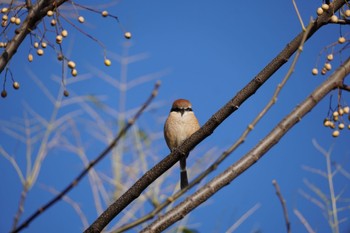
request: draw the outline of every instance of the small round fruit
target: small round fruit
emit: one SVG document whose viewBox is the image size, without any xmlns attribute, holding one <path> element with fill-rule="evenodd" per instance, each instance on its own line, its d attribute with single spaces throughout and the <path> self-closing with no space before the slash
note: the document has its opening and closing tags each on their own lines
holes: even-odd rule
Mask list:
<svg viewBox="0 0 350 233">
<path fill-rule="evenodd" d="M 57 44 L 61 44 L 63 39 L 62 35 L 57 35 L 56 38 L 56 42 Z"/>
<path fill-rule="evenodd" d="M 15 23 L 16 19 L 17 18 L 13 16 L 13 17 L 10 18 L 10 21 L 11 23 Z"/>
<path fill-rule="evenodd" d="M 345 12 L 345 16 L 348 17 L 350 17 L 350 10 L 348 8 Z"/>
<path fill-rule="evenodd" d="M 132 35 L 131 36 L 131 32 L 126 32 L 125 31 L 124 36 L 126 39 L 130 39 Z"/>
<path fill-rule="evenodd" d="M 17 90 L 21 87 L 20 86 L 18 82 L 16 81 L 14 82 L 13 83 L 13 88 Z"/>
<path fill-rule="evenodd" d="M 47 47 L 47 43 L 45 42 L 41 42 L 41 46 L 42 48 L 46 48 Z"/>
<path fill-rule="evenodd" d="M 338 127 L 340 130 L 344 129 L 345 125 L 342 123 L 341 122 L 338 126 Z"/>
<path fill-rule="evenodd" d="M 338 22 L 338 17 L 336 15 L 332 15 L 331 18 L 331 22 L 336 23 Z"/>
<path fill-rule="evenodd" d="M 2 18 L 3 21 L 7 21 L 8 19 L 8 15 L 3 15 Z"/>
<path fill-rule="evenodd" d="M 346 40 L 345 37 L 341 36 L 340 38 L 339 36 L 338 42 L 341 44 L 345 43 Z"/>
<path fill-rule="evenodd" d="M 68 31 L 66 30 L 62 30 L 61 34 L 63 37 L 67 37 L 68 35 Z"/>
<path fill-rule="evenodd" d="M 318 69 L 317 68 L 313 68 L 312 70 L 312 74 L 315 75 L 319 74 L 318 73 Z"/>
<path fill-rule="evenodd" d="M 327 72 L 328 71 L 324 68 L 322 68 L 321 73 L 323 75 L 325 75 Z"/>
<path fill-rule="evenodd" d="M 338 111 L 340 116 L 342 116 L 344 114 L 344 110 L 341 108 L 340 107 Z"/>
<path fill-rule="evenodd" d="M 28 61 L 31 62 L 33 61 L 33 55 L 32 54 L 28 54 Z"/>
<path fill-rule="evenodd" d="M 323 10 L 320 6 L 317 10 L 317 15 L 319 15 L 319 16 L 323 14 L 324 11 Z"/>
<path fill-rule="evenodd" d="M 344 113 L 348 114 L 350 111 L 350 107 L 348 106 L 347 106 L 343 108 Z"/>
<path fill-rule="evenodd" d="M 322 4 L 322 6 L 321 6 L 323 10 L 328 10 L 329 9 L 329 5 L 327 4 Z"/>
<path fill-rule="evenodd" d="M 44 52 L 43 49 L 38 49 L 37 52 L 38 55 L 41 56 L 45 53 Z"/>
<path fill-rule="evenodd" d="M 5 7 L 1 9 L 1 13 L 7 13 L 8 12 L 8 8 Z"/>
<path fill-rule="evenodd" d="M 39 43 L 37 42 L 34 43 L 34 48 L 38 48 L 39 47 Z"/>
<path fill-rule="evenodd" d="M 333 58 L 333 54 L 329 54 L 327 57 L 328 62 L 329 61 L 332 61 L 334 57 Z"/>
<path fill-rule="evenodd" d="M 330 120 L 326 118 L 324 121 L 324 123 L 323 123 L 325 127 L 329 127 L 331 125 L 331 121 Z"/>
<path fill-rule="evenodd" d="M 339 112 L 338 111 L 334 111 L 333 113 L 333 117 L 335 117 L 339 116 Z"/>
<path fill-rule="evenodd" d="M 52 19 L 50 23 L 52 25 L 50 26 L 55 26 L 57 22 L 56 21 L 55 19 Z"/>
<path fill-rule="evenodd" d="M 330 126 L 330 128 L 334 129 L 335 127 L 335 125 L 333 121 L 331 121 Z"/>
<path fill-rule="evenodd" d="M 61 53 L 57 55 L 57 59 L 60 61 L 62 61 L 64 57 Z"/>
<path fill-rule="evenodd" d="M 101 13 L 103 17 L 107 17 L 108 16 L 108 12 L 105 10 L 106 11 L 102 11 L 102 13 Z"/>
<path fill-rule="evenodd" d="M 330 63 L 325 63 L 324 68 L 329 71 L 330 69 L 331 71 L 332 67 Z"/>
<path fill-rule="evenodd" d="M 20 18 L 16 18 L 15 20 L 15 24 L 18 25 L 20 25 L 21 21 L 21 19 Z"/>
<path fill-rule="evenodd" d="M 55 13 L 51 10 L 47 11 L 47 16 L 49 16 L 49 17 L 53 15 Z"/>
<path fill-rule="evenodd" d="M 5 98 L 7 95 L 6 89 L 5 91 L 4 89 L 1 93 L 1 97 Z"/>
<path fill-rule="evenodd" d="M 67 97 L 69 96 L 69 92 L 66 90 L 64 90 L 63 94 L 66 98 Z"/>
<path fill-rule="evenodd" d="M 334 137 L 338 137 L 340 133 L 338 130 L 334 130 L 336 131 L 333 131 L 332 136 Z"/>
<path fill-rule="evenodd" d="M 71 75 L 74 77 L 76 77 L 78 73 L 76 69 L 72 69 L 71 71 Z"/>
<path fill-rule="evenodd" d="M 69 68 L 74 69 L 76 66 L 75 62 L 73 61 L 69 61 L 67 64 Z"/>
<path fill-rule="evenodd" d="M 111 65 L 111 61 L 109 59 L 105 59 L 104 62 L 104 63 L 106 66 L 110 66 Z"/>
<path fill-rule="evenodd" d="M 78 20 L 80 23 L 84 23 L 85 20 L 83 16 L 79 16 L 78 19 Z"/>
</svg>

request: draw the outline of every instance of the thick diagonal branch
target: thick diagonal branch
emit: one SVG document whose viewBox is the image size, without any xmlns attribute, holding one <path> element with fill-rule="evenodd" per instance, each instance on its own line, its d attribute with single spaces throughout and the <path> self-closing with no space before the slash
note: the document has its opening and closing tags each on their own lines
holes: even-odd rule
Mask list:
<svg viewBox="0 0 350 233">
<path fill-rule="evenodd" d="M 343 65 L 342 65 L 325 81 L 317 88 L 298 106 L 280 122 L 276 126 L 265 138 L 250 151 L 227 169 L 217 176 L 196 192 L 190 196 L 184 201 L 162 216 L 160 217 L 145 229 L 141 232 L 146 233 L 160 232 L 185 216 L 190 212 L 217 192 L 222 188 L 230 183 L 264 156 L 273 146 L 277 144 L 282 137 L 311 110 L 316 106 L 318 102 L 334 89 L 342 85 L 344 79 L 350 72 L 350 57 Z"/>
<path fill-rule="evenodd" d="M 284 64 L 285 64 L 298 48 L 302 40 L 304 32 L 302 32 L 294 38 L 270 63 L 233 98 L 214 114 L 203 126 L 200 130 L 199 130 L 183 143 L 180 147 L 165 158 L 147 172 L 128 190 L 102 213 L 89 228 L 85 231 L 86 233 L 95 232 L 101 232 L 113 218 L 117 216 L 120 212 L 134 200 L 139 197 L 142 192 L 153 182 L 176 163 L 181 158 L 207 137 L 212 134 L 215 129 L 228 117 L 245 101 L 251 96 Z M 346 3 L 344 0 L 335 0 L 330 6 L 329 11 L 325 12 L 314 21 L 309 33 L 307 38 L 309 38 L 319 29 L 324 25 L 328 23 L 330 16 Z"/>
</svg>

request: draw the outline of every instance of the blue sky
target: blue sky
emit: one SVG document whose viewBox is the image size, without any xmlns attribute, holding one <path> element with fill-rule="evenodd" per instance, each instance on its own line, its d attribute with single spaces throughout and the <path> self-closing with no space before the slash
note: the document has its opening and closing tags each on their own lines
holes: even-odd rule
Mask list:
<svg viewBox="0 0 350 233">
<path fill-rule="evenodd" d="M 202 125 L 243 87 L 302 30 L 291 1 L 250 1 L 246 2 L 228 1 L 140 1 L 121 1 L 107 10 L 111 13 L 118 16 L 124 29 L 132 32 L 133 38 L 126 42 L 120 26 L 113 20 L 103 19 L 86 11 L 80 11 L 86 22 L 82 28 L 105 44 L 108 58 L 112 59 L 112 67 L 103 66 L 103 50 L 94 42 L 68 26 L 69 36 L 64 42 L 63 48 L 67 56 L 76 61 L 79 74 L 78 78 L 89 77 L 85 80 L 69 84 L 70 97 L 91 95 L 101 97 L 104 104 L 117 111 L 121 110 L 120 92 L 100 76 L 109 76 L 116 80 L 120 79 L 123 69 L 116 59 L 124 53 L 141 59 L 127 66 L 127 77 L 129 81 L 148 74 L 158 73 L 162 83 L 153 110 L 146 113 L 138 122 L 138 126 L 147 133 L 154 136 L 151 150 L 146 150 L 150 166 L 169 153 L 162 135 L 162 127 L 173 100 L 183 97 L 191 100 L 195 112 Z M 224 232 L 257 202 L 262 206 L 238 228 L 236 232 L 283 232 L 285 228 L 281 207 L 272 184 L 273 179 L 277 179 L 286 200 L 293 232 L 307 232 L 292 211 L 298 208 L 317 232 L 330 232 L 328 225 L 319 208 L 299 194 L 300 189 L 311 194 L 302 180 L 306 179 L 315 184 L 328 194 L 327 180 L 302 169 L 303 165 L 326 171 L 325 157 L 312 145 L 313 138 L 325 149 L 333 148 L 332 159 L 349 171 L 350 150 L 348 145 L 349 131 L 345 129 L 338 138 L 333 138 L 330 129 L 323 127 L 323 120 L 328 113 L 331 98 L 327 97 L 321 102 L 254 166 L 191 213 L 187 219 L 189 227 L 202 232 Z M 22 122 L 28 105 L 47 120 L 51 116 L 53 107 L 43 92 L 33 80 L 34 76 L 43 83 L 53 96 L 61 94 L 60 84 L 53 80 L 61 77 L 61 67 L 51 50 L 47 49 L 44 57 L 35 56 L 32 63 L 27 62 L 30 40 L 26 39 L 10 64 L 15 79 L 21 84 L 20 90 L 14 91 L 7 80 L 8 97 L 0 101 L 1 124 L 3 129 L 8 122 Z M 318 31 L 307 43 L 291 78 L 281 93 L 276 104 L 255 128 L 246 140 L 208 179 L 219 173 L 247 152 L 257 143 L 287 114 L 324 80 L 327 76 L 311 76 L 311 70 L 319 59 L 319 67 L 325 60 L 325 52 L 318 57 L 323 48 L 337 40 L 339 36 L 339 25 L 329 25 Z M 238 139 L 247 126 L 263 108 L 270 99 L 277 85 L 282 80 L 290 65 L 290 61 L 281 69 L 253 96 L 194 150 L 188 164 L 195 166 L 207 150 L 215 149 L 208 160 L 213 160 Z M 52 187 L 59 191 L 76 176 L 83 166 L 79 158 L 58 146 L 52 149 L 45 160 L 37 183 L 28 194 L 22 221 L 53 196 L 45 187 Z M 1 155 L 0 166 L 2 173 L 0 193 L 0 232 L 9 232 L 17 208 L 21 187 L 18 177 L 9 162 Z M 79 218 L 70 205 L 61 201 L 33 222 L 24 232 L 80 232 L 83 227 Z M 78 128 L 89 159 L 93 159 L 105 146 L 91 134 L 97 127 L 89 115 L 83 110 L 81 114 L 73 118 Z M 90 224 L 97 216 L 87 178 L 68 196 L 80 204 Z M 125 110 L 132 110 L 138 107 L 150 93 L 157 78 L 128 90 L 126 95 Z M 24 172 L 26 145 L 0 130 L 0 146 L 16 158 Z M 322 2 L 313 1 L 296 2 L 306 25 Z M 335 190 L 337 194 L 344 192 L 342 197 L 349 198 L 349 180 L 338 173 L 335 179 Z M 116 119 L 95 105 L 95 110 L 110 124 L 113 134 L 117 134 Z M 110 154 L 96 169 L 101 173 L 112 175 Z M 178 180 L 178 166 L 175 166 L 164 184 L 172 185 Z M 74 142 L 73 133 L 66 129 L 71 127 L 68 122 L 61 126 L 65 137 Z M 73 104 L 60 110 L 59 116 L 82 108 Z M 350 222 L 341 224 L 342 233 L 350 229 Z M 331 106 L 336 107 L 337 92 L 334 91 Z M 349 104 L 349 93 L 343 93 L 343 100 Z M 338 54 L 333 63 L 334 68 L 341 60 Z M 126 186 L 136 180 L 136 175 L 128 180 Z M 343 61 L 349 56 L 346 50 L 342 54 Z M 132 163 L 134 157 L 129 157 L 126 162 Z M 91 6 L 96 6 L 95 1 L 88 1 Z M 34 155 L 38 148 L 37 144 L 33 149 Z M 349 215 L 348 209 L 341 216 Z M 346 26 L 341 31 L 346 35 Z M 349 203 L 339 204 L 349 207 Z M 68 76 L 69 82 L 75 80 Z"/>
</svg>

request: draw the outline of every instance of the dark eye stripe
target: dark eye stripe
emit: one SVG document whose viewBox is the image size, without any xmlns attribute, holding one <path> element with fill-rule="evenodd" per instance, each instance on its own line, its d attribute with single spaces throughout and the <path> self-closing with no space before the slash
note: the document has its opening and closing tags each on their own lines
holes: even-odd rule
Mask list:
<svg viewBox="0 0 350 233">
<path fill-rule="evenodd" d="M 172 107 L 171 112 L 175 111 L 173 112 L 182 112 L 187 111 L 191 112 L 192 110 L 192 108 L 181 108 L 175 107 L 177 108 L 173 108 Z"/>
</svg>

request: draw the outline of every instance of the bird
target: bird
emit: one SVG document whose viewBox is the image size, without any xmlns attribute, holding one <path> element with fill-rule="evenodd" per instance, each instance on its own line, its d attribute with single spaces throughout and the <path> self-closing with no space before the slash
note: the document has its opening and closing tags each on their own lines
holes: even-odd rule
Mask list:
<svg viewBox="0 0 350 233">
<path fill-rule="evenodd" d="M 192 109 L 192 106 L 189 100 L 183 99 L 176 99 L 173 103 L 169 114 L 165 122 L 164 127 L 164 134 L 165 140 L 171 152 L 172 152 L 184 142 L 188 138 L 200 128 L 199 123 Z M 188 180 L 186 166 L 186 159 L 188 156 L 188 154 L 180 159 L 180 185 L 181 189 L 185 188 L 188 184 Z"/>
</svg>

